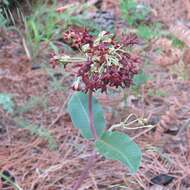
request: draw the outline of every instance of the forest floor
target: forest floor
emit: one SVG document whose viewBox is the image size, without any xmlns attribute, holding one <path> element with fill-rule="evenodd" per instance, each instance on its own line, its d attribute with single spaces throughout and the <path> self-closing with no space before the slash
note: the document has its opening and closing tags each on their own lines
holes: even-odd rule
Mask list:
<svg viewBox="0 0 190 190">
<path fill-rule="evenodd" d="M 160 1 L 160 6 L 152 1 L 144 0 L 144 2 L 151 6 L 153 14 L 151 22 L 163 22 L 164 30 L 172 33 L 184 43 L 182 47 L 174 46 L 171 39 L 162 36 L 146 41 L 146 46 L 138 47 L 136 51 L 143 55 L 144 63 L 142 68 L 148 80 L 136 91 L 130 89 L 109 94 L 96 95 L 105 107 L 108 127 L 123 121 L 130 115 L 129 122 L 138 119 L 135 123 L 136 129 L 120 128 L 134 139 L 136 143 L 140 145 L 143 155 L 141 166 L 139 170 L 135 175 L 131 176 L 126 168 L 116 161 L 106 160 L 98 156 L 95 164 L 79 190 L 91 189 L 96 190 L 118 190 L 122 189 L 137 190 L 190 190 L 190 73 L 190 44 L 186 38 L 184 28 L 190 33 L 190 20 L 188 23 L 188 13 L 184 4 L 180 1 Z M 82 138 L 72 124 L 66 109 L 66 103 L 72 92 L 70 78 L 61 67 L 53 70 L 48 64 L 48 50 L 42 57 L 33 61 L 29 61 L 24 50 L 21 38 L 13 32 L 7 32 L 0 36 L 0 92 L 11 94 L 16 107 L 14 117 L 0 108 L 0 171 L 7 172 L 13 177 L 20 188 L 24 190 L 69 190 L 81 172 L 90 154 L 92 147 L 90 143 Z M 115 1 L 108 1 L 104 0 L 101 8 L 103 10 L 112 10 L 118 14 Z M 5 184 L 1 178 L 0 183 L 0 189 L 15 189 L 10 185 Z M 177 19 L 183 19 L 183 24 L 176 24 Z M 41 58 L 46 66 L 40 64 Z M 117 28 L 119 34 L 122 28 Z M 43 50 L 44 44 L 41 44 Z"/>
</svg>

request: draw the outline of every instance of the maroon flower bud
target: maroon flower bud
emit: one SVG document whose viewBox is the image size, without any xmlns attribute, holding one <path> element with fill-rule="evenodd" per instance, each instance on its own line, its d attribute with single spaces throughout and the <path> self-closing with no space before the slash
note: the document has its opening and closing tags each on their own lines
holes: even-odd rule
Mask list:
<svg viewBox="0 0 190 190">
<path fill-rule="evenodd" d="M 83 45 L 92 43 L 93 39 L 93 37 L 89 34 L 87 30 L 83 28 L 72 27 L 68 29 L 69 30 L 63 33 L 63 37 L 64 41 L 70 45 L 72 46 L 70 47 L 77 48 L 81 48 Z"/>
</svg>

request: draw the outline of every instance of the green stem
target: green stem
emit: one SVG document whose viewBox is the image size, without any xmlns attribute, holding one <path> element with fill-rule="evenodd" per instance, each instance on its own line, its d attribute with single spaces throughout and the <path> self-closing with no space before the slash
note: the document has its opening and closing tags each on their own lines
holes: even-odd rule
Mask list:
<svg viewBox="0 0 190 190">
<path fill-rule="evenodd" d="M 90 156 L 84 169 L 79 178 L 75 184 L 72 190 L 77 190 L 81 185 L 84 180 L 88 174 L 90 169 L 91 169 L 95 161 L 96 154 L 94 151 L 91 156 Z M 93 112 L 92 107 L 92 92 L 90 89 L 88 97 L 88 109 L 89 113 L 90 127 L 92 134 L 95 140 L 99 139 L 98 138 L 98 137 L 94 124 Z"/>
<path fill-rule="evenodd" d="M 94 120 L 92 106 L 92 92 L 90 89 L 88 97 L 88 107 L 89 113 L 90 127 L 92 134 L 95 140 L 99 139 L 98 138 L 98 137 L 94 124 Z"/>
</svg>

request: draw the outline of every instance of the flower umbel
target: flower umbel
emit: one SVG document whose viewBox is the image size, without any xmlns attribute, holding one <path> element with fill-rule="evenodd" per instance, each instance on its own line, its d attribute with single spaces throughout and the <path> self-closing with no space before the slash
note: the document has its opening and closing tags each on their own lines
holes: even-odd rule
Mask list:
<svg viewBox="0 0 190 190">
<path fill-rule="evenodd" d="M 128 47 L 132 45 L 137 43 L 137 39 L 134 35 L 127 37 L 125 41 L 121 42 L 117 41 L 113 35 L 107 32 L 103 31 L 98 36 L 96 39 L 91 38 L 87 38 L 86 42 L 88 42 L 81 46 L 82 51 L 84 55 L 84 58 L 78 60 L 79 63 L 84 62 L 76 66 L 78 69 L 76 76 L 81 79 L 84 84 L 82 90 L 86 92 L 90 90 L 95 91 L 99 89 L 103 92 L 107 90 L 107 87 L 117 87 L 115 88 L 121 87 L 123 88 L 131 86 L 133 76 L 138 73 L 139 58 L 128 51 Z M 78 61 L 72 57 L 70 60 L 68 56 L 60 56 L 55 58 L 60 62 L 63 62 L 63 60 L 67 60 L 64 62 L 73 62 L 72 60 Z M 78 45 L 82 44 L 81 39 Z M 85 36 L 89 36 L 85 32 Z"/>
</svg>

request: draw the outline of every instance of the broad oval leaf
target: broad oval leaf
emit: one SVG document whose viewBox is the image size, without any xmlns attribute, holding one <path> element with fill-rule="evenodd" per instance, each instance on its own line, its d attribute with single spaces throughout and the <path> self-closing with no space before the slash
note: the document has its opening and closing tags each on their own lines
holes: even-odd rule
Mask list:
<svg viewBox="0 0 190 190">
<path fill-rule="evenodd" d="M 75 92 L 77 93 L 73 94 L 68 103 L 68 111 L 71 117 L 74 127 L 78 128 L 83 136 L 88 139 L 94 138 L 93 137 L 90 129 L 89 122 L 88 103 L 88 95 L 84 94 L 86 93 L 79 92 Z M 94 118 L 94 125 L 96 129 L 98 136 L 101 136 L 106 126 L 102 108 L 101 106 L 95 98 L 93 96 L 92 101 L 92 107 Z"/>
<path fill-rule="evenodd" d="M 131 173 L 135 173 L 138 169 L 140 165 L 141 159 L 141 151 L 138 145 L 127 135 L 123 133 L 119 132 L 105 132 L 101 137 L 100 139 L 96 141 L 96 147 L 97 151 L 108 159 L 115 160 L 117 160 L 128 166 L 129 169 Z"/>
</svg>

